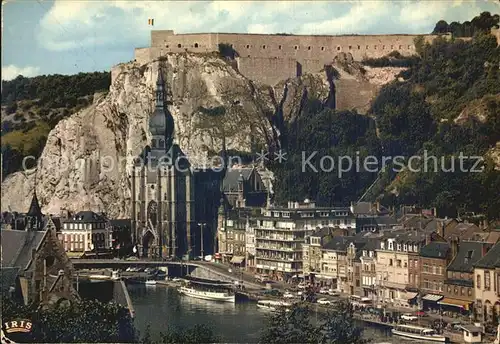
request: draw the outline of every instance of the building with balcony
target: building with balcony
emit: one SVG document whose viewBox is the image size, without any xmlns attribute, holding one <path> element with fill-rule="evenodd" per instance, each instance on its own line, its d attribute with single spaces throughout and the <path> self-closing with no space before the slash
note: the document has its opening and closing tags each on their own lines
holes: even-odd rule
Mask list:
<svg viewBox="0 0 500 344">
<path fill-rule="evenodd" d="M 422 231 L 410 230 L 399 230 L 386 235 L 381 241 L 379 247 L 376 251 L 376 263 L 377 281 L 379 293 L 379 301 L 384 304 L 388 304 L 394 307 L 408 308 L 412 306 L 418 293 L 418 288 L 420 281 L 420 277 L 418 272 L 420 268 L 419 255 L 420 250 L 424 245 L 429 244 L 431 240 L 441 238 L 435 233 L 426 233 Z"/>
<path fill-rule="evenodd" d="M 303 273 L 303 246 L 305 242 L 305 238 L 313 234 L 317 227 L 329 227 L 351 231 L 355 229 L 356 223 L 355 218 L 348 208 L 330 208 L 316 207 L 314 203 L 307 200 L 303 203 L 295 202 L 289 202 L 288 207 L 281 208 L 273 207 L 263 210 L 262 215 L 256 218 L 257 224 L 255 228 L 256 250 L 256 263 L 257 271 L 270 274 L 279 279 L 288 279 L 294 275 Z"/>
<path fill-rule="evenodd" d="M 336 229 L 329 227 L 323 227 L 321 228 L 317 228 L 311 235 L 306 237 L 303 246 L 303 269 L 304 275 L 314 274 L 318 275 L 321 273 L 322 251 L 326 243 L 334 237 L 343 236 L 347 236 L 347 231 L 344 229 Z"/>
<path fill-rule="evenodd" d="M 348 264 L 347 249 L 350 244 L 354 242 L 354 237 L 351 236 L 347 237 L 336 237 L 324 244 L 322 249 L 321 270 L 320 277 L 326 280 L 328 284 L 337 289 L 338 291 L 346 293 L 349 291 L 348 278 Z"/>
<path fill-rule="evenodd" d="M 500 315 L 500 242 L 498 242 L 487 254 L 474 264 L 474 284 L 475 306 L 477 318 L 485 322 L 496 322 L 498 323 Z"/>
<path fill-rule="evenodd" d="M 243 264 L 245 260 L 247 250 L 246 233 L 248 224 L 247 220 L 251 214 L 251 210 L 247 208 L 233 208 L 235 209 L 226 210 L 224 215 L 219 214 L 218 239 L 219 253 L 220 253 L 224 262 L 228 262 L 239 265 Z"/>
<path fill-rule="evenodd" d="M 106 217 L 91 211 L 82 211 L 62 220 L 62 226 L 60 238 L 69 257 L 80 257 L 86 252 L 93 252 L 106 251 L 111 247 L 112 241 L 112 229 Z"/>
<path fill-rule="evenodd" d="M 376 268 L 377 249 L 379 246 L 379 241 L 375 238 L 367 241 L 366 245 L 361 248 L 361 254 L 360 258 L 361 268 L 361 283 L 362 293 L 360 296 L 372 298 L 373 299 L 377 299 L 377 291 Z"/>
</svg>

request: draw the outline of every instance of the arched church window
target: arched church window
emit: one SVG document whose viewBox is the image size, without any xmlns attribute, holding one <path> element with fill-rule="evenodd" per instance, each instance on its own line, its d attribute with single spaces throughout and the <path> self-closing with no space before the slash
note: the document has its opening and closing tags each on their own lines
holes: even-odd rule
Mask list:
<svg viewBox="0 0 500 344">
<path fill-rule="evenodd" d="M 198 48 L 199 47 L 198 43 L 195 43 L 194 46 L 196 48 Z"/>
<path fill-rule="evenodd" d="M 159 148 L 164 148 L 165 146 L 165 141 L 162 139 L 160 139 L 159 142 Z"/>
<path fill-rule="evenodd" d="M 150 220 L 153 226 L 156 226 L 157 218 L 157 204 L 155 201 L 151 201 L 150 203 L 149 201 L 147 212 L 148 215 L 147 216 L 148 220 Z"/>
<path fill-rule="evenodd" d="M 156 148 L 156 139 L 152 139 L 152 148 Z"/>
<path fill-rule="evenodd" d="M 180 48 L 183 46 L 180 44 L 177 45 L 179 49 Z"/>
</svg>

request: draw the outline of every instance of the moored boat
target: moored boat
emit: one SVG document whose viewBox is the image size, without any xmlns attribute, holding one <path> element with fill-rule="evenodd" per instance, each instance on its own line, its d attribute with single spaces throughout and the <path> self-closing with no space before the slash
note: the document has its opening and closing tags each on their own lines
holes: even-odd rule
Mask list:
<svg viewBox="0 0 500 344">
<path fill-rule="evenodd" d="M 148 286 L 155 286 L 157 283 L 157 281 L 155 280 L 146 280 L 145 285 Z"/>
<path fill-rule="evenodd" d="M 234 303 L 236 299 L 232 284 L 220 281 L 216 281 L 194 278 L 185 278 L 183 281 L 182 286 L 180 286 L 178 290 L 181 294 L 199 299 L 223 302 L 230 302 Z"/>
<path fill-rule="evenodd" d="M 290 305 L 292 304 L 285 302 L 281 301 L 269 300 L 260 300 L 256 303 L 258 308 L 272 311 L 276 311 L 277 310 L 281 307 L 285 307 L 287 309 L 292 306 Z"/>
<path fill-rule="evenodd" d="M 392 334 L 408 338 L 426 341 L 435 342 L 442 342 L 444 343 L 450 341 L 447 337 L 437 334 L 435 330 L 428 328 L 418 326 L 406 325 L 397 325 L 391 330 Z"/>
</svg>

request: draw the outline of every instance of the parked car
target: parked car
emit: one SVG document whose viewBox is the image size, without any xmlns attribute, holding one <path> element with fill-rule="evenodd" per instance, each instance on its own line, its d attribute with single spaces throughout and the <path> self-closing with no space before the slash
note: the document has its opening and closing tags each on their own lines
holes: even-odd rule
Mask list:
<svg viewBox="0 0 500 344">
<path fill-rule="evenodd" d="M 331 301 L 330 301 L 325 298 L 320 298 L 322 299 L 318 299 L 317 302 L 318 304 L 325 305 L 331 305 Z"/>
<path fill-rule="evenodd" d="M 126 260 L 129 261 L 135 261 L 140 260 L 135 256 L 129 256 L 131 257 L 127 257 Z"/>
<path fill-rule="evenodd" d="M 328 295 L 337 297 L 340 296 L 340 293 L 335 291 L 334 289 L 329 289 L 328 291 Z"/>
<path fill-rule="evenodd" d="M 320 294 L 328 294 L 328 289 L 326 288 L 321 288 L 319 291 Z"/>
<path fill-rule="evenodd" d="M 290 291 L 289 293 L 288 291 L 284 293 L 283 296 L 285 298 L 294 298 L 294 296 Z"/>
<path fill-rule="evenodd" d="M 418 316 L 411 314 L 407 313 L 409 314 L 405 314 L 401 315 L 401 319 L 404 320 L 409 321 L 413 321 L 418 320 Z"/>
</svg>

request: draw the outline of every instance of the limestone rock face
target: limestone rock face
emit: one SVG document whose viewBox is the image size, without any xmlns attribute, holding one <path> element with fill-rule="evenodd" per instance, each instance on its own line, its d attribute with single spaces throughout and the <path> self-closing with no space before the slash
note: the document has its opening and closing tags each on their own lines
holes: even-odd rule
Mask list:
<svg viewBox="0 0 500 344">
<path fill-rule="evenodd" d="M 111 71 L 112 83 L 108 94 L 96 94 L 92 105 L 60 121 L 50 133 L 36 171 L 17 172 L 7 177 L 2 184 L 2 211 L 27 212 L 35 183 L 38 198 L 45 213 L 59 214 L 61 210 L 106 212 L 110 217 L 119 218 L 129 217 L 130 192 L 129 169 L 132 159 L 138 156 L 150 141 L 149 118 L 154 109 L 154 94 L 160 61 L 154 61 L 144 65 L 133 62 L 116 65 Z M 332 75 L 326 72 L 290 79 L 272 87 L 255 83 L 245 78 L 228 63 L 214 55 L 181 53 L 167 55 L 163 61 L 165 82 L 172 104 L 168 106 L 175 123 L 174 135 L 175 139 L 194 167 L 211 165 L 210 157 L 222 149 L 222 137 L 226 138 L 227 149 L 243 152 L 250 152 L 257 147 L 268 149 L 279 147 L 280 132 L 285 121 L 292 120 L 299 115 L 306 98 L 318 98 L 325 104 L 333 101 L 335 86 L 332 82 Z M 357 84 L 359 77 L 344 73 L 343 78 Z M 362 102 L 369 103 L 373 94 L 369 93 Z M 222 107 L 224 112 L 214 111 Z M 363 79 L 361 83 L 370 83 Z"/>
<path fill-rule="evenodd" d="M 155 61 L 142 66 L 133 62 L 115 66 L 112 71 L 112 84 L 107 95 L 96 95 L 91 106 L 59 122 L 49 135 L 36 172 L 17 172 L 7 177 L 2 184 L 2 210 L 27 211 L 36 175 L 36 191 L 44 212 L 57 214 L 63 209 L 74 211 L 86 210 L 103 211 L 116 218 L 129 216 L 130 185 L 128 168 L 133 158 L 139 155 L 150 141 L 149 118 L 154 108 L 154 98 L 159 62 Z M 169 108 L 175 123 L 175 140 L 195 167 L 210 163 L 209 156 L 220 151 L 222 146 L 222 135 L 226 136 L 227 149 L 249 152 L 252 144 L 259 144 L 265 147 L 275 145 L 275 135 L 271 120 L 275 108 L 268 94 L 262 94 L 260 88 L 255 86 L 224 61 L 214 56 L 205 56 L 190 54 L 171 54 L 163 61 L 166 85 L 173 103 Z M 212 115 L 199 112 L 200 107 L 211 109 L 222 106 L 227 110 L 223 115 Z"/>
</svg>

